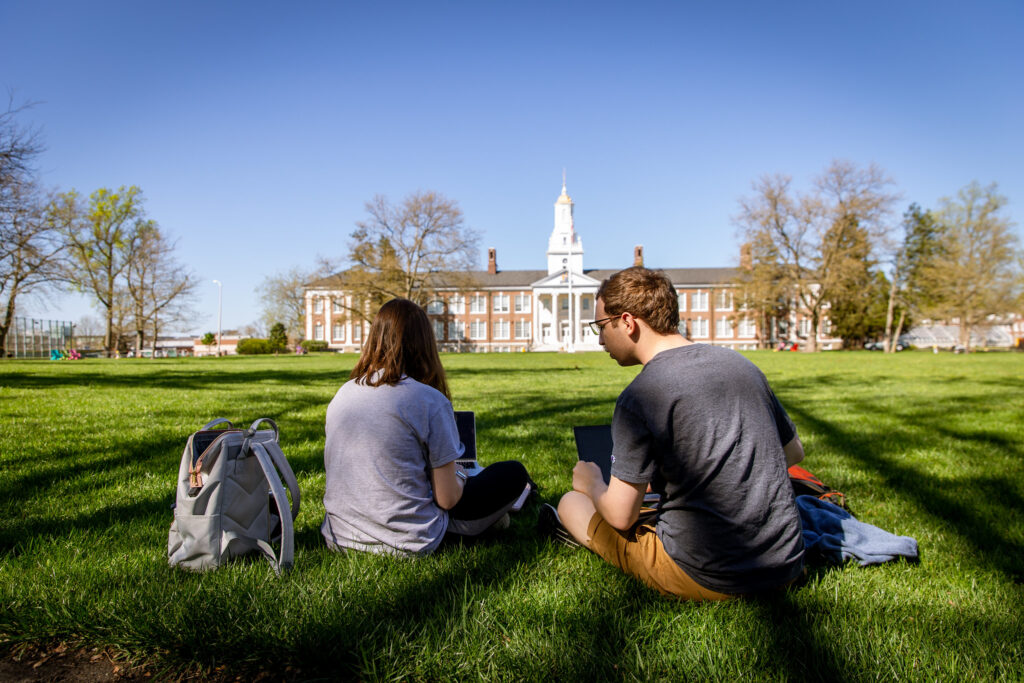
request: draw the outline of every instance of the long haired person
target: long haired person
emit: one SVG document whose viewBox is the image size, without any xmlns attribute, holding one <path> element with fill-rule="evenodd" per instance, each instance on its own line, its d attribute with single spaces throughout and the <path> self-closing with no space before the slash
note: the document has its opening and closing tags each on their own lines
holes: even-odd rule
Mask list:
<svg viewBox="0 0 1024 683">
<path fill-rule="evenodd" d="M 325 453 L 326 487 L 324 501 L 326 512 L 321 531 L 330 547 L 404 555 L 431 554 L 445 540 L 477 536 L 503 519 L 531 480 L 522 464 L 515 461 L 497 462 L 471 478 L 454 461 L 463 455 L 445 374 L 429 319 L 421 307 L 407 299 L 395 299 L 384 304 L 374 319 L 362 353 L 347 382 L 341 387 L 327 408 Z"/>
</svg>

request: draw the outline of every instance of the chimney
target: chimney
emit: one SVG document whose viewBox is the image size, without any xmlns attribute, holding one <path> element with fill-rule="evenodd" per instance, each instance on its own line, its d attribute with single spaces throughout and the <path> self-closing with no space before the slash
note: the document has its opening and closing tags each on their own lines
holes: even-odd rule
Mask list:
<svg viewBox="0 0 1024 683">
<path fill-rule="evenodd" d="M 740 252 L 740 265 L 743 270 L 752 270 L 752 255 L 751 244 L 748 242 L 741 245 Z"/>
<path fill-rule="evenodd" d="M 633 266 L 637 266 L 641 267 L 644 265 L 643 256 L 643 249 L 642 245 L 636 245 L 634 248 L 634 253 Z"/>
<path fill-rule="evenodd" d="M 496 252 L 496 248 L 488 248 L 488 274 L 493 275 L 497 274 Z"/>
</svg>

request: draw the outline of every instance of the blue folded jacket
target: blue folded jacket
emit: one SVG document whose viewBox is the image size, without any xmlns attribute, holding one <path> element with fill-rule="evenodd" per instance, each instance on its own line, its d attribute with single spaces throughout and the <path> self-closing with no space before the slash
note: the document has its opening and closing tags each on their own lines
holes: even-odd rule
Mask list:
<svg viewBox="0 0 1024 683">
<path fill-rule="evenodd" d="M 803 530 L 805 549 L 817 551 L 836 563 L 855 558 L 861 567 L 886 562 L 902 557 L 914 560 L 918 559 L 918 545 L 915 539 L 905 536 L 898 536 L 856 519 L 850 513 L 836 505 L 809 495 L 803 495 L 796 498 Z"/>
</svg>

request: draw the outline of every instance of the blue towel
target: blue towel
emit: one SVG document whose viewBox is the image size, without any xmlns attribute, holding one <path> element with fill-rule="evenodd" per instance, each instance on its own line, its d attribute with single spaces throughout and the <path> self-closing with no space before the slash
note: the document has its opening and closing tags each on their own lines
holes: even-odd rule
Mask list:
<svg viewBox="0 0 1024 683">
<path fill-rule="evenodd" d="M 806 549 L 814 550 L 837 563 L 855 558 L 861 566 L 884 563 L 902 557 L 918 560 L 918 545 L 915 539 L 905 536 L 898 536 L 855 519 L 850 513 L 836 505 L 809 495 L 803 495 L 796 498 L 803 530 L 803 536 Z"/>
</svg>

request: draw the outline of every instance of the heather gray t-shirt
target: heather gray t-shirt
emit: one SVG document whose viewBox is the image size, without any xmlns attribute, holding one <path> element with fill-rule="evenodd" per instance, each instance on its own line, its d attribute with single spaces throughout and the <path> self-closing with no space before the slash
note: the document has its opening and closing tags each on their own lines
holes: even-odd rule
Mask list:
<svg viewBox="0 0 1024 683">
<path fill-rule="evenodd" d="M 699 343 L 661 352 L 651 359 L 618 399 L 613 420 L 613 475 L 629 483 L 649 483 L 663 497 L 656 530 L 668 553 L 686 573 L 704 587 L 724 593 L 751 592 L 784 584 L 798 575 L 803 563 L 804 542 L 782 446 L 795 436 L 795 428 L 771 390 L 764 375 L 753 364 L 734 351 Z"/>
<path fill-rule="evenodd" d="M 326 487 L 324 502 L 326 513 L 321 532 L 329 545 L 366 551 L 404 555 L 428 554 L 438 546 L 447 529 L 448 515 L 435 503 L 429 470 L 456 460 L 465 450 L 459 438 L 452 405 L 445 396 L 433 388 L 405 376 L 397 385 L 372 387 L 351 379 L 341 387 L 327 408 L 325 453 Z"/>
</svg>

